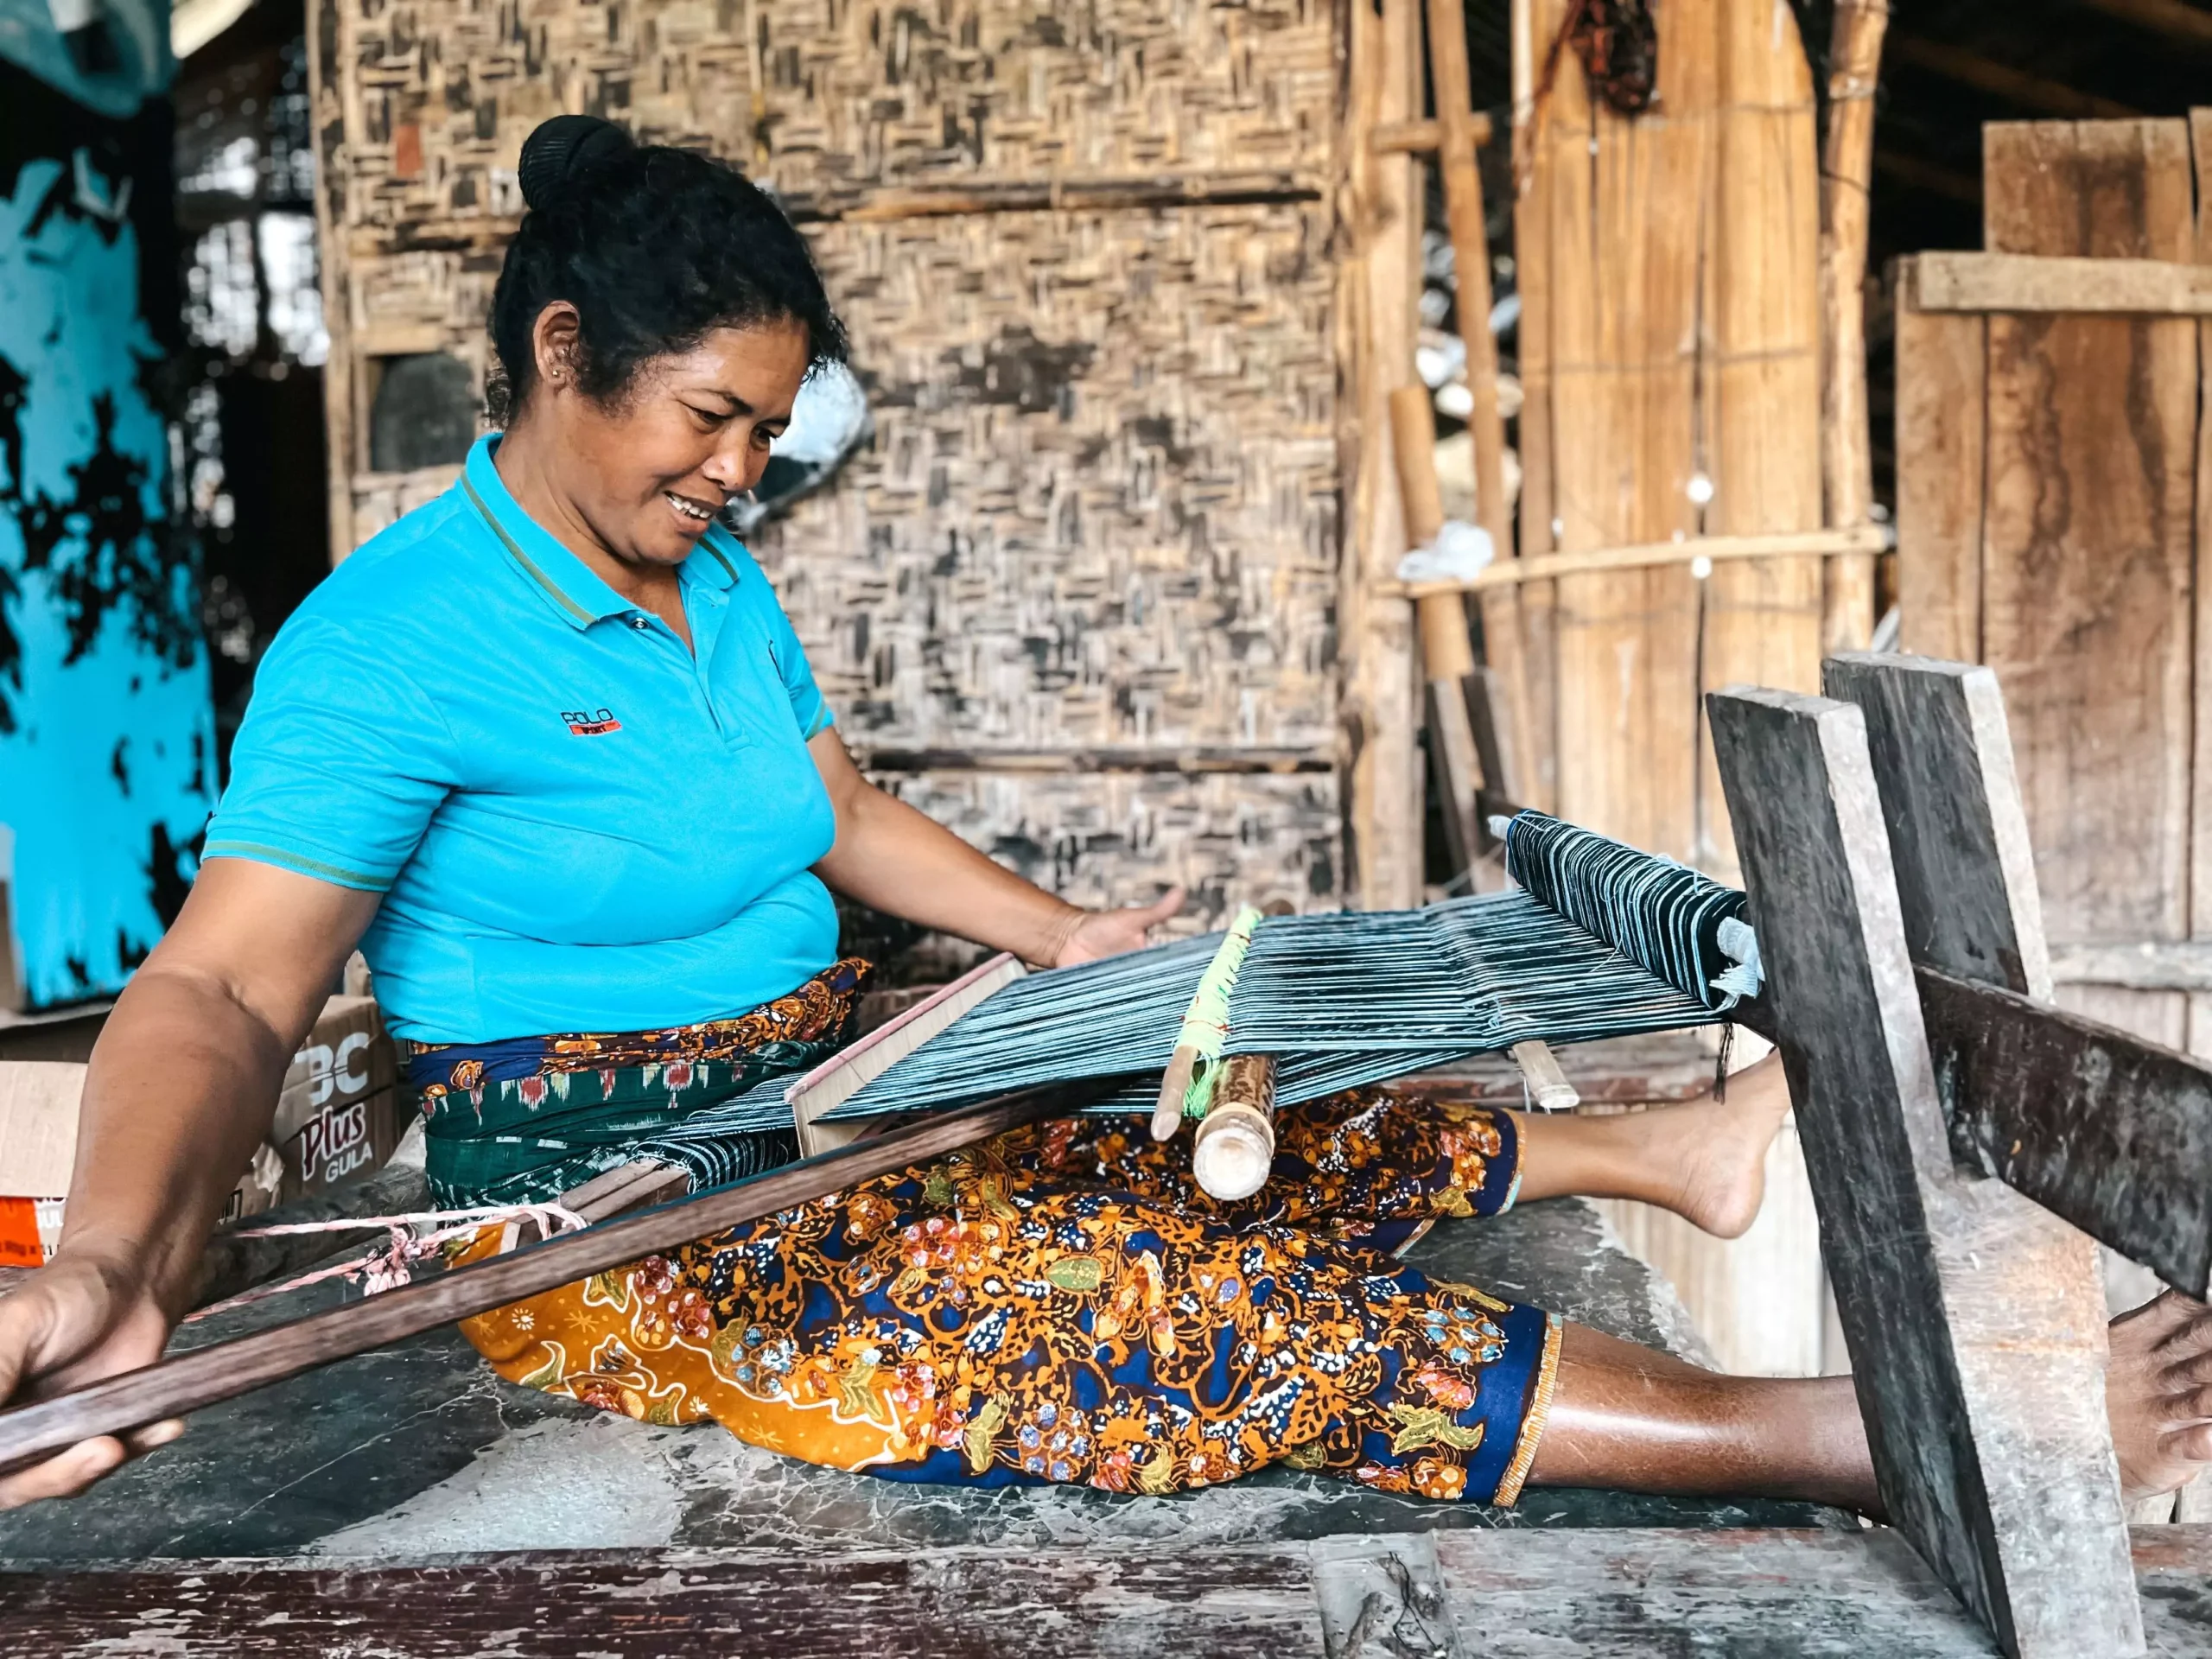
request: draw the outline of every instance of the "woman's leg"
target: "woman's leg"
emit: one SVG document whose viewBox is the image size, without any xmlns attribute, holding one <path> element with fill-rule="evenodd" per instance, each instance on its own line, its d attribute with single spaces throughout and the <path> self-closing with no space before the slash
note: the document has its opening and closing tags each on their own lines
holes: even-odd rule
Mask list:
<svg viewBox="0 0 2212 1659">
<path fill-rule="evenodd" d="M 1704 1494 L 1752 1495 L 1807 1499 L 1871 1513 L 1878 1507 L 1870 1456 L 1851 1378 L 1773 1379 L 1724 1376 L 1578 1325 L 1566 1325 L 1550 1412 L 1529 1475 L 1529 1484 L 1603 1487 L 1684 1496 Z"/>
<path fill-rule="evenodd" d="M 1879 1512 L 1869 1450 L 1851 1378 L 1777 1379 L 1727 1376 L 1572 1324 L 1566 1326 L 1549 1410 L 1528 1478 L 1531 1485 L 1593 1486 L 1666 1493 L 1761 1495 L 1825 1502 L 1872 1514 Z M 2126 1501 L 2177 1490 L 2212 1460 L 2212 1310 L 2171 1293 L 2112 1324 L 2105 1396 Z"/>
<path fill-rule="evenodd" d="M 1721 1237 L 1737 1237 L 1751 1225 L 1763 1196 L 1765 1153 L 1790 1106 L 1779 1056 L 1772 1056 L 1729 1079 L 1725 1101 L 1708 1095 L 1682 1105 L 1608 1116 L 1519 1114 L 1519 1201 L 1570 1195 L 1637 1199 L 1661 1205 Z"/>
</svg>

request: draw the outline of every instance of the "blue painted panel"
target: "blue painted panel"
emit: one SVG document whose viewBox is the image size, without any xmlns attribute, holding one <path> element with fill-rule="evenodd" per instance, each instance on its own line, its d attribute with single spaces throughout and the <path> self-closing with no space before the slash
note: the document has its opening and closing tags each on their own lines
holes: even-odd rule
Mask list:
<svg viewBox="0 0 2212 1659">
<path fill-rule="evenodd" d="M 33 1007 L 117 990 L 181 902 L 213 792 L 213 719 L 195 571 L 168 535 L 168 438 L 149 387 L 163 353 L 143 312 L 140 216 L 168 212 L 166 168 L 139 181 L 127 170 L 146 145 L 102 141 L 99 118 L 80 111 L 60 126 L 25 123 L 12 134 L 41 147 L 80 135 L 86 141 L 34 156 L 0 155 L 0 857 L 12 841 L 14 949 Z M 0 67 L 0 98 L 21 97 L 32 84 L 10 66 Z M 130 200 L 137 183 L 156 200 Z"/>
</svg>

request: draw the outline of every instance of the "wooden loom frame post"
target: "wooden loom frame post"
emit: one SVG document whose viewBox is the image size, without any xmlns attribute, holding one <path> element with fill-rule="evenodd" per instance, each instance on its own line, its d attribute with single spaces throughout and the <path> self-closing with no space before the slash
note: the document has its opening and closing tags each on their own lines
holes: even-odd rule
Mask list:
<svg viewBox="0 0 2212 1659">
<path fill-rule="evenodd" d="M 1893 1522 L 2015 1659 L 2140 1653 L 2144 1639 L 2100 1384 L 2104 1310 L 2076 1271 L 2082 1241 L 2001 1181 L 1965 1177 L 1954 1167 L 1865 715 L 1858 707 L 1802 694 L 1738 688 L 1709 698 L 1712 732 L 1767 969 L 1766 1012 L 1781 1042 L 1882 1497 Z M 1950 768 L 1942 800 L 1953 815 L 2005 819 L 2018 811 L 1984 753 L 1971 768 Z M 1943 846 L 1916 833 L 1935 819 L 1916 810 L 1898 833 L 1909 889 L 1934 872 Z M 1975 918 L 2026 913 L 1987 896 L 2006 876 L 1984 865 Z"/>
<path fill-rule="evenodd" d="M 1826 128 L 1821 151 L 1820 296 L 1823 327 L 1821 411 L 1824 521 L 1830 529 L 1851 528 L 1866 521 L 1872 504 L 1871 435 L 1866 387 L 1864 287 L 1867 246 L 1876 86 L 1889 12 L 1887 0 L 1838 0 L 1831 34 Z M 1874 560 L 1871 555 L 1841 553 L 1824 562 L 1822 640 L 1826 652 L 1863 649 L 1868 642 L 1875 597 Z"/>
</svg>

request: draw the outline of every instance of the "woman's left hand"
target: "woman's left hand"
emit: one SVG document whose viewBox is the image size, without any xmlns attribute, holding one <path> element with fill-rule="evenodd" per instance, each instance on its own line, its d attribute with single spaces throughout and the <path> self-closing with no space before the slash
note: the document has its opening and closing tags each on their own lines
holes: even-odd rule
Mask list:
<svg viewBox="0 0 2212 1659">
<path fill-rule="evenodd" d="M 1067 934 L 1051 965 L 1057 967 L 1070 966 L 1144 948 L 1150 929 L 1178 914 L 1185 903 L 1185 891 L 1179 885 L 1153 904 L 1116 910 L 1083 912 Z"/>
</svg>

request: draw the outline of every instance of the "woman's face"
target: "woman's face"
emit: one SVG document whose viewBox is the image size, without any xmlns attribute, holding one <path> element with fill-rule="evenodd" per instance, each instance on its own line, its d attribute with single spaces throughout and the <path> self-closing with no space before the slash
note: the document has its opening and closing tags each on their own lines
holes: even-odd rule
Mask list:
<svg viewBox="0 0 2212 1659">
<path fill-rule="evenodd" d="M 809 363 L 804 327 L 793 320 L 744 328 L 717 329 L 690 351 L 664 355 L 643 364 L 623 394 L 605 404 L 580 391 L 563 369 L 563 333 L 573 335 L 573 312 L 565 330 L 546 327 L 564 307 L 556 306 L 539 320 L 540 382 L 530 401 L 549 417 L 565 474 L 557 483 L 601 544 L 619 558 L 673 565 L 686 559 L 725 502 L 753 488 L 770 458 L 772 442 L 785 430 Z"/>
</svg>

